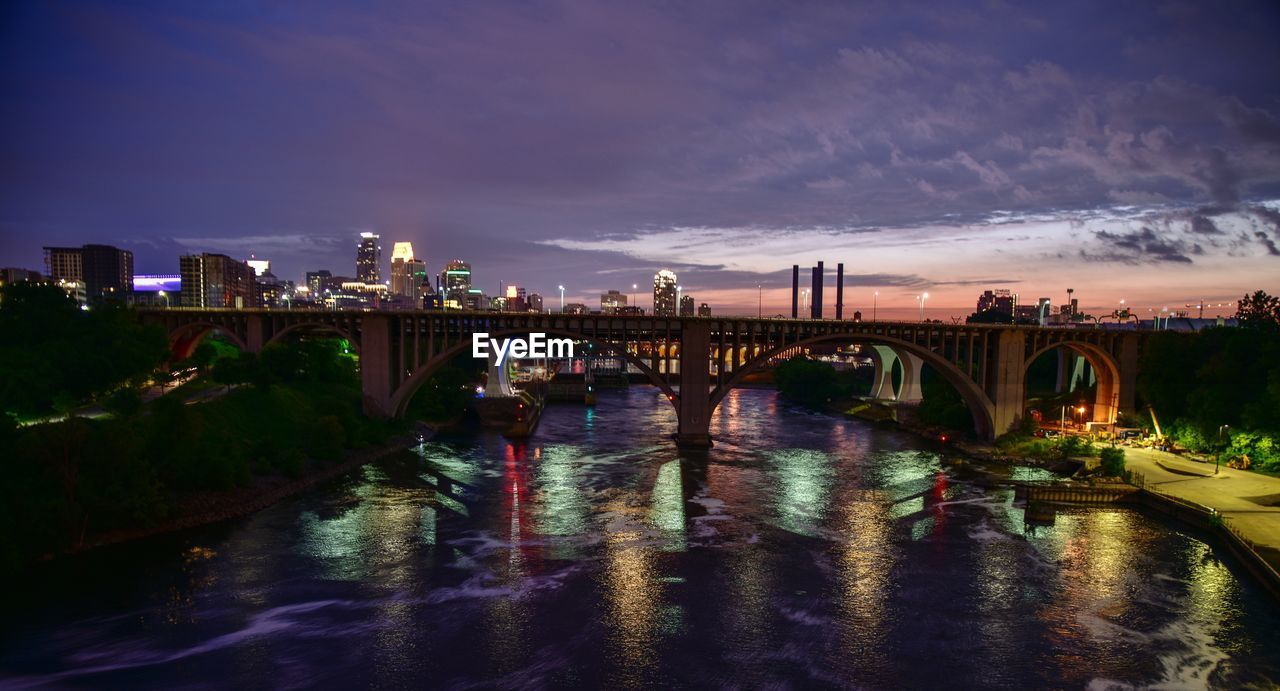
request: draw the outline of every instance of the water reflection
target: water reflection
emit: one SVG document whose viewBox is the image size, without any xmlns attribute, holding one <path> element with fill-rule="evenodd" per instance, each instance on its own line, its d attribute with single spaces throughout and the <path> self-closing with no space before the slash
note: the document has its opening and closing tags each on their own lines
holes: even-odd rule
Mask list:
<svg viewBox="0 0 1280 691">
<path fill-rule="evenodd" d="M 21 626 L 0 627 L 0 676 L 22 675 L 55 686 L 170 687 L 198 678 L 250 686 L 268 679 L 281 686 L 616 687 L 1029 687 L 1271 685 L 1280 643 L 1271 607 L 1195 537 L 1126 509 L 1062 510 L 1055 525 L 1028 531 L 1009 489 L 986 490 L 942 465 L 938 455 L 914 439 L 851 421 L 794 410 L 766 391 L 733 391 L 712 422 L 724 437 L 704 458 L 681 457 L 668 440 L 675 424 L 670 404 L 651 388 L 601 393 L 599 407 L 550 406 L 535 437 L 520 443 L 487 434 L 438 438 L 401 457 L 366 467 L 341 482 L 202 535 L 202 539 L 120 560 L 88 583 L 72 569 L 23 586 L 39 607 L 19 613 Z"/>
</svg>

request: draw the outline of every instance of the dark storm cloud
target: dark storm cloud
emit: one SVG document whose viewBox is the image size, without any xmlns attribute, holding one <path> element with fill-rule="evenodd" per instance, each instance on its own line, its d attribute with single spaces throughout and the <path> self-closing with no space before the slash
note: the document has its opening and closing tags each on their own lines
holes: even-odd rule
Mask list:
<svg viewBox="0 0 1280 691">
<path fill-rule="evenodd" d="M 349 272 L 353 238 L 361 229 L 415 242 L 433 266 L 458 255 L 493 277 L 536 286 L 572 272 L 651 275 L 654 265 L 614 253 L 541 246 L 541 240 L 631 238 L 674 227 L 907 228 L 966 223 L 1002 209 L 1018 216 L 1115 204 L 1215 204 L 1225 209 L 1280 190 L 1280 46 L 1272 39 L 1280 23 L 1272 3 L 1233 3 L 1229 10 L 1189 5 L 1174 13 L 1143 4 L 1068 3 L 1015 6 L 988 3 L 882 4 L 538 2 L 379 5 L 335 4 L 78 3 L 9 5 L 0 27 L 1 227 L 5 263 L 33 263 L 42 244 L 95 241 L 153 244 L 139 270 L 175 270 L 174 245 L 271 256 L 283 277 L 321 266 Z M 1097 254 L 1113 261 L 1188 262 L 1195 246 L 1145 230 L 1116 233 Z M 707 285 L 754 284 L 769 272 L 740 276 L 727 269 Z M 715 258 L 685 256 L 673 247 L 670 260 L 714 267 Z M 1208 213 L 1194 230 L 1213 236 Z M 929 282 L 908 272 L 888 280 Z"/>
<path fill-rule="evenodd" d="M 1129 264 L 1154 263 L 1192 263 L 1192 259 L 1186 253 L 1203 254 L 1203 249 L 1197 244 L 1188 245 L 1175 237 L 1162 236 L 1150 227 L 1144 227 L 1137 231 L 1126 232 L 1096 231 L 1095 236 L 1100 246 L 1098 250 L 1091 252 L 1081 249 L 1081 256 L 1093 261 L 1117 262 Z"/>
</svg>

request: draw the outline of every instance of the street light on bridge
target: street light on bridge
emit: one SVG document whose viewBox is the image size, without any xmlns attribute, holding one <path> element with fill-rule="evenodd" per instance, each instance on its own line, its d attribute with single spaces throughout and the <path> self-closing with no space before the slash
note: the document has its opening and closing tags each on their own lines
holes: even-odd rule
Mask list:
<svg viewBox="0 0 1280 691">
<path fill-rule="evenodd" d="M 561 313 L 564 313 L 564 298 L 565 288 L 563 285 L 559 285 L 558 287 L 560 294 L 560 309 Z"/>
</svg>

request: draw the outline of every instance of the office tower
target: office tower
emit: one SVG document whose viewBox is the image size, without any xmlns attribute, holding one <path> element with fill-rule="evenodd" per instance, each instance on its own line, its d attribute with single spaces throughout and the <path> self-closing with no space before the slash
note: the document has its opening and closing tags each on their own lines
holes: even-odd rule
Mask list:
<svg viewBox="0 0 1280 691">
<path fill-rule="evenodd" d="M 677 278 L 675 273 L 667 269 L 662 269 L 655 275 L 653 291 L 653 316 L 677 316 Z"/>
<path fill-rule="evenodd" d="M 1017 301 L 1017 296 L 1007 289 L 985 290 L 978 298 L 976 311 L 980 313 L 990 310 L 995 310 L 1012 316 L 1015 312 Z"/>
<path fill-rule="evenodd" d="M 680 298 L 679 315 L 683 317 L 695 315 L 695 303 L 692 297 L 693 296 L 685 295 Z"/>
<path fill-rule="evenodd" d="M 711 309 L 707 303 L 701 303 L 698 308 L 698 317 L 708 317 L 712 316 Z"/>
<path fill-rule="evenodd" d="M 533 293 L 528 296 L 528 312 L 542 313 L 544 308 L 542 296 L 537 293 Z"/>
<path fill-rule="evenodd" d="M 393 246 L 393 252 L 391 262 L 391 282 L 390 291 L 392 295 L 409 297 L 416 300 L 421 298 L 420 286 L 425 273 L 425 262 L 416 260 L 411 242 L 396 242 Z"/>
<path fill-rule="evenodd" d="M 600 305 L 602 314 L 617 314 L 623 308 L 627 307 L 628 301 L 627 295 L 615 290 L 609 290 L 608 292 L 600 295 Z"/>
<path fill-rule="evenodd" d="M 185 255 L 180 257 L 181 305 L 189 307 L 218 308 L 242 308 L 255 306 L 255 285 L 254 270 L 246 263 L 222 254 L 203 253 L 198 255 Z"/>
<path fill-rule="evenodd" d="M 381 258 L 380 236 L 370 232 L 362 232 L 360 235 L 361 239 L 358 245 L 356 260 L 356 277 L 358 281 L 369 284 L 382 282 L 380 270 Z"/>
<path fill-rule="evenodd" d="M 466 262 L 455 259 L 447 264 L 445 268 L 443 286 L 441 291 L 445 306 L 456 309 L 463 308 L 470 297 L 472 282 L 471 266 Z"/>
</svg>

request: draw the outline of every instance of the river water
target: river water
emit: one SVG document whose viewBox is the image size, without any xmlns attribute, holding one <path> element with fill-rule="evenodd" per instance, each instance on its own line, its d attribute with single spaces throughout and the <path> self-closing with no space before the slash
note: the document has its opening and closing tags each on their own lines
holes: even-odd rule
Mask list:
<svg viewBox="0 0 1280 691">
<path fill-rule="evenodd" d="M 1198 534 L 1123 508 L 1060 511 L 1054 526 L 1028 528 L 1008 489 L 988 489 L 944 460 L 931 444 L 898 432 L 792 408 L 768 391 L 734 390 L 716 413 L 717 446 L 705 457 L 680 457 L 669 438 L 676 424 L 670 406 L 650 386 L 602 393 L 598 407 L 551 406 L 534 438 L 522 446 L 488 434 L 441 438 L 353 473 L 344 479 L 237 521 L 47 565 L 11 587 L 0 644 L 0 685 L 76 687 L 445 687 L 984 687 L 1267 686 L 1280 679 L 1280 634 L 1276 608 L 1232 561 L 1223 562 Z"/>
</svg>

